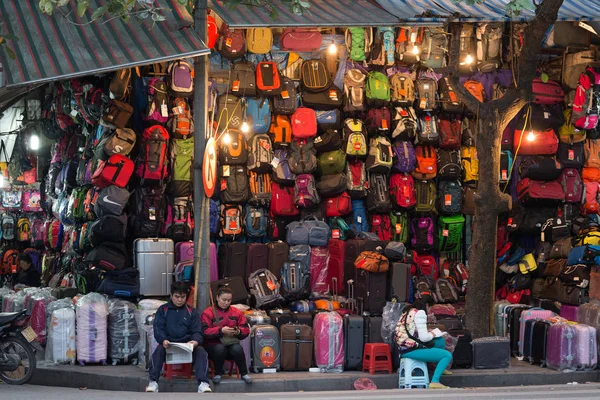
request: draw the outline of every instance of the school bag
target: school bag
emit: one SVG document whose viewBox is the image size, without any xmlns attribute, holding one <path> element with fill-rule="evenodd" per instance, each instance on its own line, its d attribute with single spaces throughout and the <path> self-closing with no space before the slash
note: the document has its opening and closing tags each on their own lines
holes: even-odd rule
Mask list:
<svg viewBox="0 0 600 400">
<path fill-rule="evenodd" d="M 355 61 L 366 61 L 369 57 L 369 56 L 373 42 L 373 33 L 372 28 L 350 27 L 345 30 L 345 41 L 350 60 Z"/>
<path fill-rule="evenodd" d="M 399 172 L 411 172 L 415 169 L 417 161 L 414 147 L 412 143 L 408 141 L 400 140 L 396 139 L 393 143 L 394 161 L 393 165 L 392 170 Z"/>
<path fill-rule="evenodd" d="M 193 177 L 193 165 L 194 143 L 194 138 L 192 137 L 186 139 L 172 139 L 170 145 L 170 177 L 171 175 L 170 190 L 171 194 L 176 194 L 178 196 L 185 196 L 191 193 L 191 184 Z"/>
<path fill-rule="evenodd" d="M 472 80 L 467 80 L 463 85 L 479 102 L 483 103 L 486 101 L 486 97 L 485 90 L 482 83 L 478 81 Z"/>
<path fill-rule="evenodd" d="M 435 234 L 434 230 L 435 228 L 433 220 L 431 217 L 423 217 L 419 218 L 413 218 L 411 221 L 411 248 L 419 252 L 433 250 L 435 242 Z"/>
<path fill-rule="evenodd" d="M 158 237 L 163 227 L 165 221 L 166 201 L 165 190 L 164 186 L 149 186 L 145 187 L 140 187 L 135 190 L 130 207 L 132 211 L 129 222 L 131 227 L 131 232 L 134 237 L 139 237 L 143 238 L 152 237 Z"/>
<path fill-rule="evenodd" d="M 304 60 L 301 66 L 301 85 L 303 90 L 316 93 L 326 91 L 332 84 L 331 77 L 324 62 L 318 59 Z"/>
<path fill-rule="evenodd" d="M 402 64 L 411 65 L 418 63 L 420 60 L 420 55 L 422 52 L 422 45 L 424 33 L 424 28 L 416 27 L 399 27 L 396 39 L 396 57 Z"/>
<path fill-rule="evenodd" d="M 463 114 L 464 109 L 463 103 L 459 102 L 455 90 L 451 84 L 448 77 L 443 77 L 438 81 L 439 97 L 441 110 L 445 113 L 452 114 Z"/>
<path fill-rule="evenodd" d="M 193 96 L 194 86 L 193 76 L 192 72 L 193 68 L 191 64 L 183 60 L 176 60 L 170 64 L 167 70 L 168 78 L 168 90 L 172 97 L 189 97 Z"/>
<path fill-rule="evenodd" d="M 176 243 L 191 240 L 193 236 L 193 222 L 191 197 L 189 196 L 174 197 L 168 201 L 167 212 L 165 222 L 162 232 L 163 235 L 171 239 Z"/>
<path fill-rule="evenodd" d="M 457 288 L 452 278 L 438 278 L 435 283 L 435 291 L 438 303 L 443 304 L 455 303 L 458 302 L 458 297 Z"/>
<path fill-rule="evenodd" d="M 438 175 L 439 179 L 446 180 L 458 180 L 462 178 L 462 173 L 461 162 L 459 152 L 455 150 L 438 149 Z"/>
<path fill-rule="evenodd" d="M 299 215 L 299 211 L 294 202 L 294 187 L 284 186 L 273 181 L 271 189 L 272 194 L 270 212 L 275 216 L 280 216 L 282 217 Z"/>
<path fill-rule="evenodd" d="M 291 170 L 289 164 L 289 155 L 290 151 L 286 149 L 278 149 L 274 151 L 273 165 L 272 180 L 283 185 L 292 186 L 294 185 L 296 176 Z"/>
<path fill-rule="evenodd" d="M 391 100 L 394 105 L 406 107 L 412 107 L 416 98 L 415 87 L 414 83 L 410 75 L 402 73 L 396 73 L 389 78 L 390 85 L 390 94 Z"/>
<path fill-rule="evenodd" d="M 431 180 L 427 181 L 419 180 L 415 180 L 415 187 L 417 203 L 416 202 L 415 211 L 418 212 L 424 212 L 426 213 L 435 211 L 437 195 L 437 189 L 434 181 Z"/>
<path fill-rule="evenodd" d="M 385 137 L 379 136 L 371 139 L 370 138 L 369 153 L 366 160 L 366 168 L 371 173 L 387 174 L 391 169 L 393 162 L 393 153 L 390 141 Z"/>
<path fill-rule="evenodd" d="M 446 149 L 456 150 L 460 149 L 462 138 L 462 127 L 460 118 L 447 115 L 441 115 L 438 120 L 439 134 L 439 148 Z"/>
<path fill-rule="evenodd" d="M 474 182 L 478 180 L 478 169 L 479 165 L 477 157 L 476 146 L 462 146 L 461 149 L 461 162 L 464 173 L 463 182 Z"/>
<path fill-rule="evenodd" d="M 352 200 L 352 214 L 351 227 L 354 231 L 358 233 L 363 232 L 369 232 L 370 229 L 367 212 L 365 206 L 364 200 Z"/>
<path fill-rule="evenodd" d="M 397 242 L 407 244 L 409 240 L 409 230 L 410 232 L 408 212 L 393 210 L 390 214 L 390 222 L 392 230 L 392 236 L 391 240 Z"/>
<path fill-rule="evenodd" d="M 317 133 L 317 129 L 316 114 L 314 110 L 306 107 L 299 107 L 294 113 L 291 117 L 292 133 L 295 139 L 306 139 L 314 137 Z"/>
<path fill-rule="evenodd" d="M 243 57 L 246 53 L 246 46 L 245 29 L 230 29 L 227 23 L 222 23 L 219 33 L 219 36 L 217 44 L 217 49 L 223 57 L 229 60 L 235 60 Z"/>
<path fill-rule="evenodd" d="M 475 28 L 477 63 L 478 70 L 484 73 L 492 72 L 501 67 L 503 61 L 502 56 L 502 41 L 504 29 L 504 23 L 500 22 L 501 23 L 479 23 Z"/>
<path fill-rule="evenodd" d="M 310 291 L 310 277 L 309 270 L 310 266 L 305 264 L 301 261 L 286 261 L 281 268 L 281 294 L 287 301 L 291 301 L 308 298 Z"/>
<path fill-rule="evenodd" d="M 446 53 L 449 51 L 447 34 L 438 28 L 425 28 L 425 30 L 422 48 L 422 53 L 420 58 L 426 67 L 431 68 L 441 68 L 445 66 L 446 62 Z"/>
<path fill-rule="evenodd" d="M 167 86 L 165 82 L 160 78 L 153 78 L 149 80 L 147 92 L 148 94 L 148 104 L 146 113 L 144 119 L 150 124 L 154 123 L 161 124 L 167 122 L 169 116 Z M 124 126 L 119 127 L 123 128 Z"/>
<path fill-rule="evenodd" d="M 438 127 L 438 121 L 436 115 L 429 112 L 421 114 L 418 120 L 417 143 L 423 145 L 437 145 L 440 139 Z"/>
<path fill-rule="evenodd" d="M 347 193 L 354 199 L 361 199 L 367 197 L 367 175 L 365 165 L 363 161 L 351 161 L 349 160 L 346 164 L 347 189 Z"/>
<path fill-rule="evenodd" d="M 313 175 L 307 174 L 301 174 L 297 176 L 294 188 L 294 203 L 299 207 L 305 208 L 309 208 L 314 206 L 320 203 L 320 197 L 316 189 L 316 185 L 315 180 Z"/>
<path fill-rule="evenodd" d="M 263 61 L 258 63 L 256 70 L 256 80 L 257 94 L 260 96 L 275 96 L 281 94 L 281 78 L 276 63 L 272 61 Z"/>
<path fill-rule="evenodd" d="M 476 49 L 475 42 L 474 25 L 469 23 L 463 23 L 461 27 L 459 51 L 459 75 L 470 75 L 475 72 L 476 62 Z M 466 62 L 469 56 L 473 60 L 469 63 Z"/>
<path fill-rule="evenodd" d="M 391 27 L 380 27 L 375 30 L 370 57 L 370 63 L 376 65 L 382 65 L 393 66 L 395 63 L 395 30 Z"/>
<path fill-rule="evenodd" d="M 407 209 L 413 208 L 416 204 L 416 194 L 414 182 L 414 178 L 410 175 L 406 173 L 401 174 L 393 174 L 390 179 L 390 196 L 397 206 Z"/>
<path fill-rule="evenodd" d="M 371 232 L 376 233 L 380 240 L 385 241 L 390 241 L 392 238 L 392 230 L 391 223 L 389 215 L 385 214 L 372 214 L 371 217 Z"/>
<path fill-rule="evenodd" d="M 270 28 L 252 28 L 246 30 L 246 36 L 247 50 L 252 53 L 257 54 L 265 54 L 270 53 L 273 42 L 273 36 L 272 32 Z"/>
<path fill-rule="evenodd" d="M 358 69 L 349 69 L 344 77 L 344 92 L 345 96 L 344 109 L 345 112 L 359 112 L 364 110 L 366 101 L 365 98 L 365 87 L 366 75 Z"/>
<path fill-rule="evenodd" d="M 440 216 L 438 220 L 438 247 L 440 251 L 456 252 L 460 250 L 462 241 L 465 218 L 459 214 L 460 215 L 444 216 Z"/>
<path fill-rule="evenodd" d="M 368 105 L 372 107 L 383 107 L 391 100 L 390 84 L 387 76 L 380 72 L 369 72 L 367 76 L 365 88 L 365 93 Z"/>
<path fill-rule="evenodd" d="M 140 182 L 143 186 L 147 182 L 162 182 L 167 176 L 167 161 L 169 138 L 169 134 L 165 128 L 159 125 L 154 125 L 144 130 L 141 139 L 142 144 L 140 148 L 140 153 L 137 160 L 136 174 L 140 178 Z"/>
<path fill-rule="evenodd" d="M 217 130 L 219 134 L 223 133 L 226 129 L 241 129 L 244 118 L 244 108 L 242 99 L 236 95 L 230 94 L 222 94 L 217 97 L 217 113 L 215 120 L 217 123 Z"/>
<path fill-rule="evenodd" d="M 220 185 L 220 198 L 222 203 L 244 203 L 250 198 L 250 194 L 248 177 L 246 169 L 244 166 L 234 165 L 222 165 L 219 167 Z"/>
<path fill-rule="evenodd" d="M 435 80 L 428 78 L 421 78 L 416 81 L 417 97 L 415 103 L 415 109 L 422 111 L 433 111 L 437 109 L 438 98 L 437 89 L 438 91 L 437 83 Z"/>
<path fill-rule="evenodd" d="M 343 172 L 346 164 L 346 154 L 343 150 L 340 149 L 320 154 L 317 158 L 317 169 L 320 175 L 333 175 L 338 174 Z"/>
<path fill-rule="evenodd" d="M 184 98 L 176 98 L 173 102 L 173 115 L 167 122 L 167 128 L 169 129 L 172 138 L 181 139 L 186 139 L 193 136 L 194 128 L 194 124 L 189 105 Z M 130 147 L 129 152 L 131 149 L 135 143 L 135 133 L 134 134 L 133 138 L 126 142 Z M 127 156 L 128 152 L 122 154 Z M 117 150 L 120 147 L 116 147 Z"/>
<path fill-rule="evenodd" d="M 390 198 L 388 184 L 386 175 L 373 173 L 375 174 L 370 174 L 368 183 L 367 194 L 367 208 L 370 213 L 377 213 L 386 214 L 391 211 L 391 200 Z"/>
<path fill-rule="evenodd" d="M 316 171 L 318 164 L 317 165 L 316 149 L 314 148 L 314 144 L 312 140 L 294 140 L 292 143 L 288 160 L 290 169 L 294 174 L 310 174 Z"/>
<path fill-rule="evenodd" d="M 231 69 L 231 86 L 230 88 L 232 93 L 246 97 L 253 97 L 257 95 L 256 84 L 256 71 L 254 63 L 247 61 L 239 61 L 234 63 Z"/>
<path fill-rule="evenodd" d="M 324 202 L 324 206 L 325 216 L 328 217 L 344 216 L 349 214 L 352 212 L 351 203 L 351 199 L 349 195 L 345 192 L 340 195 L 335 197 L 331 197 L 327 198 Z"/>
<path fill-rule="evenodd" d="M 438 211 L 443 214 L 447 215 L 460 213 L 462 208 L 462 189 L 460 183 L 457 181 L 441 181 L 438 185 Z"/>
<path fill-rule="evenodd" d="M 25 217 L 22 217 L 18 219 L 17 224 L 17 240 L 22 242 L 26 242 L 30 240 L 31 238 L 30 223 L 29 219 Z"/>
<path fill-rule="evenodd" d="M 417 137 L 418 127 L 418 120 L 414 109 L 411 105 L 406 107 L 394 107 L 392 113 L 391 132 L 391 137 L 412 142 Z"/>
<path fill-rule="evenodd" d="M 244 214 L 244 220 L 246 232 L 248 237 L 255 238 L 261 238 L 266 236 L 268 227 L 268 217 L 264 208 L 251 205 L 245 205 Z"/>
<path fill-rule="evenodd" d="M 255 133 L 250 139 L 248 145 L 249 149 L 247 166 L 250 171 L 258 172 L 262 173 L 267 172 L 271 169 L 272 165 L 271 164 L 273 156 L 271 140 L 270 136 L 266 134 Z"/>
<path fill-rule="evenodd" d="M 283 115 L 291 115 L 296 111 L 297 107 L 297 94 L 296 85 L 294 81 L 287 77 L 281 77 L 281 93 L 278 95 L 272 97 L 272 110 L 274 114 Z"/>
<path fill-rule="evenodd" d="M 220 221 L 220 236 L 225 240 L 235 240 L 240 238 L 244 234 L 242 206 L 241 205 L 221 204 Z"/>
<path fill-rule="evenodd" d="M 411 173 L 416 179 L 424 180 L 436 178 L 435 177 L 437 174 L 437 154 L 435 150 L 432 146 L 415 146 L 415 154 L 417 162 L 416 167 Z"/>
<path fill-rule="evenodd" d="M 257 308 L 272 308 L 277 306 L 283 302 L 283 298 L 280 294 L 280 285 L 276 276 L 272 272 L 265 268 L 266 269 L 261 269 L 254 272 L 248 277 L 248 284 L 249 290 L 255 299 Z"/>
<path fill-rule="evenodd" d="M 250 130 L 253 134 L 264 133 L 268 132 L 271 120 L 271 114 L 270 103 L 266 97 L 261 98 L 250 98 L 246 99 L 245 110 L 247 124 L 250 126 Z"/>
<path fill-rule="evenodd" d="M 228 136 L 221 140 L 220 148 L 218 152 L 220 165 L 246 165 L 248 158 L 248 150 L 245 136 L 240 131 L 230 130 L 226 134 Z"/>
<path fill-rule="evenodd" d="M 348 157 L 355 159 L 359 159 L 366 158 L 368 153 L 367 132 L 362 120 L 349 118 L 344 121 L 343 133 L 344 139 L 344 149 Z"/>
<path fill-rule="evenodd" d="M 269 173 L 258 173 L 250 170 L 249 174 L 250 196 L 249 203 L 256 206 L 269 204 L 271 197 L 271 178 Z"/>
<path fill-rule="evenodd" d="M 292 127 L 291 122 L 289 116 L 285 115 L 272 115 L 271 123 L 269 129 L 269 133 L 273 146 L 277 148 L 287 147 L 291 144 L 292 140 Z"/>
</svg>

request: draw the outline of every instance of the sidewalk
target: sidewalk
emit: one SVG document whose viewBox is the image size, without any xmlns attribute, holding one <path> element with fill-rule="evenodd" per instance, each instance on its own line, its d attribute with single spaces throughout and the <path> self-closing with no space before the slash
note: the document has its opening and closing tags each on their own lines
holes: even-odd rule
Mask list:
<svg viewBox="0 0 600 400">
<path fill-rule="evenodd" d="M 376 383 L 379 389 L 397 389 L 397 373 L 372 375 L 355 371 L 327 374 L 300 372 L 281 372 L 274 374 L 253 374 L 254 384 L 247 385 L 234 377 L 225 377 L 215 391 L 223 393 L 256 392 L 286 392 L 311 391 L 353 390 L 353 382 L 360 377 L 368 377 Z M 511 366 L 507 369 L 490 370 L 452 369 L 453 375 L 442 377 L 442 383 L 454 388 L 467 387 L 493 387 L 543 385 L 556 385 L 574 382 L 600 382 L 600 370 L 563 373 L 516 360 L 511 358 Z M 46 366 L 39 364 L 31 383 L 37 385 L 120 391 L 143 391 L 148 383 L 147 372 L 136 366 L 127 365 L 117 366 L 97 366 L 91 365 L 82 367 L 77 365 L 57 366 Z M 195 380 L 187 380 L 177 379 L 169 382 L 164 377 L 160 382 L 160 392 L 194 392 L 198 389 Z"/>
</svg>

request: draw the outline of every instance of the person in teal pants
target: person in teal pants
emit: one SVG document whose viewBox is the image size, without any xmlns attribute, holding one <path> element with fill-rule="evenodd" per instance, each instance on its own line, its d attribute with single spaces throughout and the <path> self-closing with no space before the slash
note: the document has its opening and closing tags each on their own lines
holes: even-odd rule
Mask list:
<svg viewBox="0 0 600 400">
<path fill-rule="evenodd" d="M 431 380 L 430 388 L 445 388 L 445 386 L 440 383 L 440 378 L 452 360 L 452 354 L 447 350 L 445 341 L 443 337 L 437 337 L 433 339 L 433 348 L 424 348 L 411 351 L 402 357 L 413 359 L 419 361 L 435 363 L 437 364 Z"/>
</svg>

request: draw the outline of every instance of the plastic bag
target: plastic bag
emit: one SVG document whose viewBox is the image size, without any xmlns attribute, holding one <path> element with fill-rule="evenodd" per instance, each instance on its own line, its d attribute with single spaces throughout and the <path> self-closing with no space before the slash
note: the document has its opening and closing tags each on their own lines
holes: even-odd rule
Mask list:
<svg viewBox="0 0 600 400">
<path fill-rule="evenodd" d="M 387 302 L 383 310 L 383 317 L 381 329 L 381 333 L 384 344 L 385 343 L 392 345 L 394 341 L 394 334 L 396 326 L 405 308 L 406 303 L 400 302 Z"/>
<path fill-rule="evenodd" d="M 111 299 L 108 303 L 108 309 L 109 313 L 108 318 L 108 353 L 113 365 L 115 365 L 120 362 L 126 363 L 130 362 L 135 365 L 138 363 L 138 352 L 140 344 L 140 333 L 138 329 L 137 316 L 139 312 L 134 304 L 128 301 L 117 299 Z"/>
<path fill-rule="evenodd" d="M 36 341 L 40 343 L 45 343 L 47 333 L 46 322 L 47 306 L 56 300 L 49 291 L 44 290 L 40 290 L 29 299 L 28 303 L 28 307 L 31 310 L 29 323 L 36 333 L 37 334 Z"/>
<path fill-rule="evenodd" d="M 367 378 L 360 378 L 355 381 L 353 387 L 354 385 L 355 390 L 376 390 L 378 389 L 376 385 L 371 379 Z"/>
<path fill-rule="evenodd" d="M 108 307 L 107 301 L 105 297 L 97 293 L 89 293 L 78 300 L 76 304 L 77 344 L 77 359 L 80 364 L 89 363 L 100 363 L 105 364 L 107 357 L 107 329 Z"/>
<path fill-rule="evenodd" d="M 3 306 L 4 302 L 4 298 L 9 295 L 14 294 L 15 292 L 9 288 L 3 287 L 1 288 L 0 289 L 0 311 L 4 311 L 4 307 Z"/>
<path fill-rule="evenodd" d="M 47 317 L 46 321 L 47 329 L 47 338 L 45 356 L 46 363 L 69 363 L 74 364 L 76 359 L 75 324 L 75 312 L 70 298 L 65 298 L 53 302 L 47 305 L 46 309 Z"/>
<path fill-rule="evenodd" d="M 314 332 L 314 341 L 315 361 L 321 372 L 343 372 L 344 358 L 344 344 L 343 321 L 342 317 L 336 312 L 323 312 L 316 315 L 313 322 Z"/>
<path fill-rule="evenodd" d="M 310 285 L 313 296 L 318 295 L 325 295 L 329 292 L 328 275 L 328 270 L 329 258 L 330 256 L 328 247 L 324 246 L 312 246 L 310 254 Z"/>
<path fill-rule="evenodd" d="M 146 351 L 148 343 L 148 336 L 151 340 L 150 351 L 150 355 L 156 347 L 151 346 L 156 342 L 153 336 L 152 320 L 149 325 L 146 325 L 147 318 L 153 316 L 158 308 L 167 303 L 163 300 L 145 299 L 139 302 L 138 305 L 139 312 L 137 314 L 138 326 L 138 330 L 140 334 L 139 349 L 139 358 L 138 362 L 141 366 L 146 364 Z"/>
</svg>

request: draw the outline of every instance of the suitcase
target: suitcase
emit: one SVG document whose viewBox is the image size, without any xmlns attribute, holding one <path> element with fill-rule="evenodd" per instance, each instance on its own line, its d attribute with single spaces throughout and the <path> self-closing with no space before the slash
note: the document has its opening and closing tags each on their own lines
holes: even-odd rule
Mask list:
<svg viewBox="0 0 600 400">
<path fill-rule="evenodd" d="M 313 313 L 297 312 L 288 312 L 284 313 L 280 313 L 271 315 L 272 323 L 279 331 L 283 325 L 291 324 L 300 325 L 304 325 L 313 326 Z"/>
<path fill-rule="evenodd" d="M 76 308 L 76 336 L 77 358 L 80 365 L 88 363 L 99 363 L 106 364 L 107 356 L 107 325 L 108 309 L 106 299 L 96 300 L 95 297 L 101 297 L 101 295 L 92 293 L 79 299 Z M 86 299 L 87 296 L 93 296 L 88 298 Z"/>
<path fill-rule="evenodd" d="M 251 346 L 251 339 L 250 335 L 244 339 L 240 341 L 240 344 L 244 352 L 247 367 L 250 369 L 252 359 Z"/>
<path fill-rule="evenodd" d="M 290 371 L 299 370 L 307 370 L 312 366 L 313 350 L 313 328 L 307 325 L 287 324 L 281 326 L 280 330 L 281 342 L 281 369 Z"/>
<path fill-rule="evenodd" d="M 548 367 L 559 371 L 594 368 L 597 363 L 596 333 L 594 328 L 581 324 L 558 323 L 551 326 L 548 331 L 548 338 L 546 350 L 546 358 Z"/>
<path fill-rule="evenodd" d="M 50 301 L 50 299 L 46 297 L 34 297 L 32 300 L 32 309 L 29 324 L 33 328 L 37 335 L 35 340 L 40 343 L 45 343 L 47 331 L 46 330 L 46 314 L 47 306 Z"/>
<path fill-rule="evenodd" d="M 596 328 L 597 338 L 597 342 L 600 342 L 600 303 L 596 301 L 591 301 L 591 302 L 578 306 L 578 322 L 584 324 L 591 326 Z"/>
<path fill-rule="evenodd" d="M 531 358 L 531 354 L 532 350 L 533 342 L 538 339 L 533 337 L 533 330 L 534 324 L 539 320 L 535 319 L 530 319 L 525 322 L 524 340 L 523 351 L 523 359 L 527 361 Z"/>
<path fill-rule="evenodd" d="M 227 286 L 233 291 L 232 300 L 231 304 L 247 304 L 248 300 L 248 293 L 245 282 L 241 276 L 235 276 L 230 278 L 229 277 L 218 280 L 211 283 L 211 290 L 213 294 L 216 294 L 219 286 Z"/>
<path fill-rule="evenodd" d="M 269 368 L 280 369 L 280 337 L 278 329 L 271 325 L 257 325 L 252 328 L 250 336 L 251 336 L 252 370 L 256 373 L 261 372 L 265 369 Z"/>
<path fill-rule="evenodd" d="M 553 311 L 557 314 L 559 314 L 562 307 L 561 303 L 555 300 L 547 299 L 532 299 L 531 304 L 534 307 L 541 308 L 547 310 Z"/>
<path fill-rule="evenodd" d="M 598 361 L 598 350 L 596 336 L 597 335 L 596 328 L 583 324 L 577 324 L 575 327 L 578 334 L 577 357 L 579 361 L 578 368 L 580 370 L 593 370 L 597 367 Z"/>
<path fill-rule="evenodd" d="M 177 264 L 182 261 L 189 260 L 194 260 L 194 246 L 193 241 L 186 241 L 178 242 L 175 246 L 175 263 Z M 213 243 L 211 243 L 212 248 Z"/>
<path fill-rule="evenodd" d="M 314 339 L 315 361 L 321 372 L 343 372 L 344 360 L 344 344 L 343 321 L 342 317 L 336 312 L 323 312 L 316 315 L 314 321 Z"/>
<path fill-rule="evenodd" d="M 362 269 L 357 269 L 357 272 L 355 288 L 355 294 L 358 305 L 361 312 L 368 312 L 381 314 L 386 303 L 387 276 L 387 272 L 377 273 L 370 272 Z"/>
<path fill-rule="evenodd" d="M 471 342 L 473 349 L 473 367 L 476 369 L 495 369 L 508 368 L 510 361 L 510 339 L 503 337 L 488 337 L 475 339 Z"/>
<path fill-rule="evenodd" d="M 344 271 L 345 251 L 345 242 L 339 239 L 330 239 L 328 246 L 329 250 L 328 276 L 327 281 L 331 288 L 341 295 L 343 295 L 345 291 Z"/>
<path fill-rule="evenodd" d="M 351 239 L 346 242 L 345 250 L 344 271 L 344 282 L 346 283 L 350 280 L 356 281 L 356 274 L 357 270 L 354 264 L 355 261 L 363 250 L 365 241 L 357 239 Z"/>
<path fill-rule="evenodd" d="M 520 317 L 522 312 L 530 308 L 529 306 L 520 306 L 516 305 L 516 306 L 509 309 L 508 324 L 507 329 L 509 333 L 511 346 L 511 355 L 516 357 L 519 353 L 520 326 Z"/>
<path fill-rule="evenodd" d="M 389 284 L 386 298 L 389 302 L 394 298 L 396 298 L 398 302 L 407 302 L 409 297 L 409 282 L 411 278 L 411 267 L 409 264 L 401 263 L 392 263 L 388 271 L 388 280 Z"/>
<path fill-rule="evenodd" d="M 134 242 L 134 255 L 135 267 L 140 271 L 140 294 L 146 296 L 168 296 L 170 293 L 170 288 L 172 280 L 172 273 L 174 269 L 174 244 L 173 240 L 164 238 L 151 238 L 149 239 L 136 239 Z"/>
<path fill-rule="evenodd" d="M 494 332 L 496 336 L 502 336 L 502 337 L 506 336 L 505 321 L 504 314 L 506 307 L 512 304 L 507 301 L 499 301 L 494 304 Z"/>
<path fill-rule="evenodd" d="M 108 328 L 108 353 L 113 366 L 119 363 L 138 365 L 138 353 L 140 338 L 137 322 L 137 318 L 138 312 L 135 304 L 127 301 L 113 299 L 109 301 Z"/>
<path fill-rule="evenodd" d="M 523 357 L 524 353 L 524 345 L 525 331 L 526 321 L 530 319 L 548 319 L 557 315 L 553 312 L 547 310 L 533 309 L 522 311 L 520 318 L 519 339 L 518 354 Z"/>
<path fill-rule="evenodd" d="M 561 306 L 560 312 L 560 316 L 570 321 L 577 322 L 578 322 L 577 318 L 578 314 L 578 306 L 570 305 L 565 305 L 567 304 Z"/>
<path fill-rule="evenodd" d="M 546 364 L 546 347 L 548 334 L 548 330 L 552 324 L 549 320 L 532 320 L 533 326 L 530 332 L 531 336 L 530 343 L 531 344 L 529 360 L 530 364 L 540 364 L 543 368 Z"/>
<path fill-rule="evenodd" d="M 310 254 L 310 287 L 312 295 L 327 295 L 330 291 L 330 286 L 328 280 L 329 273 L 328 272 L 328 265 L 330 256 L 328 247 L 324 246 L 312 246 Z"/>
<path fill-rule="evenodd" d="M 219 246 L 218 253 L 218 265 L 219 279 L 222 279 L 226 277 L 241 277 L 246 283 L 247 279 L 246 269 L 247 255 L 247 246 L 245 243 L 233 242 L 231 243 L 224 243 Z"/>
<path fill-rule="evenodd" d="M 74 363 L 76 355 L 76 345 L 75 340 L 76 336 L 75 327 L 75 311 L 71 308 L 63 308 L 52 311 L 48 319 L 48 334 L 46 348 L 46 359 L 55 363 Z"/>
<path fill-rule="evenodd" d="M 246 266 L 245 270 L 246 274 L 246 281 L 251 274 L 261 269 L 265 269 L 268 264 L 269 249 L 265 244 L 257 243 L 247 244 L 247 253 Z"/>
<path fill-rule="evenodd" d="M 472 339 L 471 333 L 465 329 L 458 329 L 456 330 L 448 330 L 448 333 L 453 337 L 457 338 L 458 341 L 454 350 L 453 355 L 452 368 L 456 367 L 471 368 L 473 362 Z"/>
<path fill-rule="evenodd" d="M 273 242 L 266 244 L 269 250 L 268 259 L 268 268 L 279 280 L 281 276 L 281 269 L 284 263 L 288 260 L 289 248 L 288 244 L 279 240 L 278 242 Z"/>
<path fill-rule="evenodd" d="M 259 325 L 271 325 L 271 319 L 264 310 L 251 310 L 244 313 L 247 321 L 250 326 Z"/>
<path fill-rule="evenodd" d="M 383 318 L 378 316 L 364 316 L 364 343 L 384 343 L 381 335 L 381 329 Z"/>
<path fill-rule="evenodd" d="M 344 337 L 344 347 L 345 359 L 344 370 L 360 370 L 362 366 L 362 362 L 364 342 L 364 321 L 363 317 L 356 315 L 346 315 L 343 317 Z"/>
</svg>

